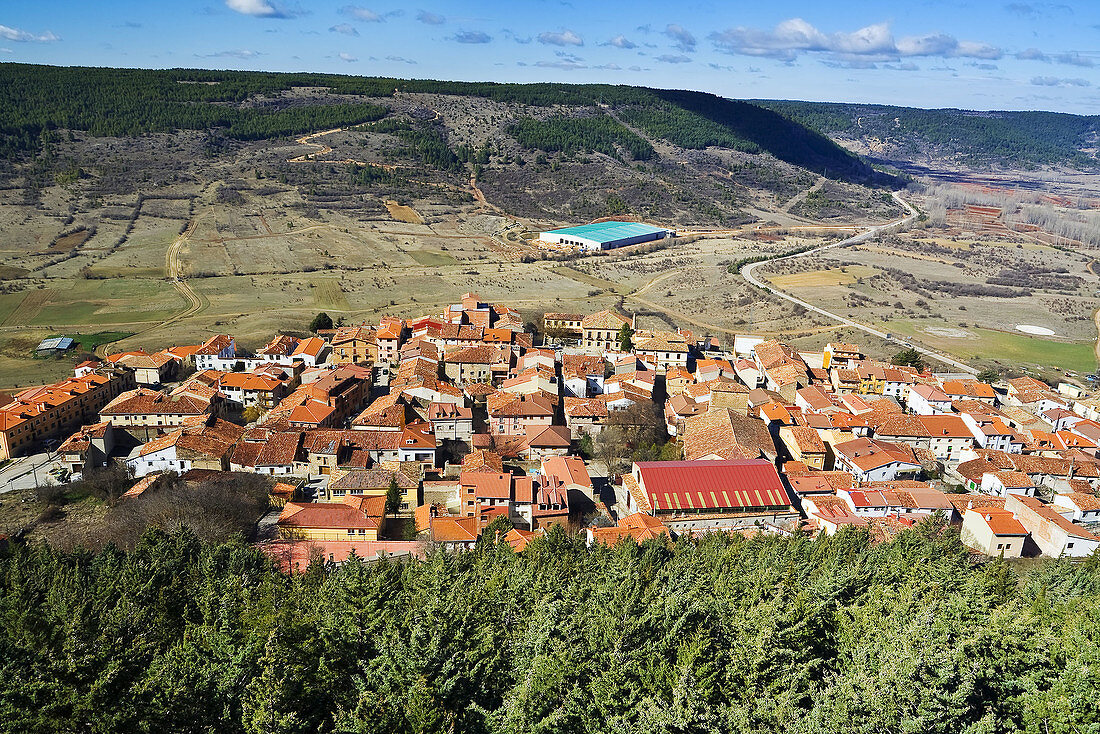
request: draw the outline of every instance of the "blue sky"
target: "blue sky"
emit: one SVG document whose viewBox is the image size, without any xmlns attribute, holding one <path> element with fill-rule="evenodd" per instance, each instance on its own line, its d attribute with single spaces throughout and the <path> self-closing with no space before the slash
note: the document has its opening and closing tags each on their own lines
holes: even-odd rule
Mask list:
<svg viewBox="0 0 1100 734">
<path fill-rule="evenodd" d="M 917 0 L 908 3 L 814 0 L 768 3 L 547 0 L 528 2 L 419 0 L 415 6 L 379 0 L 320 2 L 313 0 L 206 0 L 175 2 L 124 0 L 25 0 L 0 6 L 0 60 L 69 65 L 219 68 L 322 72 L 467 80 L 601 82 L 698 89 L 738 98 L 779 98 L 985 109 L 1041 109 L 1092 114 L 1100 111 L 1100 2 L 969 1 Z"/>
</svg>

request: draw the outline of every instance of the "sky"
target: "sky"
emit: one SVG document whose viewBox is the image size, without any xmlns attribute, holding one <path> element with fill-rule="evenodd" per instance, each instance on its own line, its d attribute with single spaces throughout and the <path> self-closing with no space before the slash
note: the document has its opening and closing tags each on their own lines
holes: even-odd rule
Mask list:
<svg viewBox="0 0 1100 734">
<path fill-rule="evenodd" d="M 356 0 L 356 4 L 310 0 L 67 0 L 5 0 L 0 3 L 0 60 L 63 65 L 304 71 L 453 80 L 597 82 L 702 90 L 734 98 L 795 99 L 977 109 L 1049 110 L 1085 114 L 1100 114 L 1100 1 L 1051 2 L 980 0 L 916 0 L 893 3 L 831 0 L 696 2 L 593 0 L 470 1 L 420 0 L 411 5 L 392 0 Z"/>
</svg>

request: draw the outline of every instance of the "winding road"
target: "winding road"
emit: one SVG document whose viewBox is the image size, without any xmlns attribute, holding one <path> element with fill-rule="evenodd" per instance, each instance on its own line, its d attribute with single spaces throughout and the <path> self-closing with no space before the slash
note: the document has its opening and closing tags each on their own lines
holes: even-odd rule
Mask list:
<svg viewBox="0 0 1100 734">
<path fill-rule="evenodd" d="M 758 266 L 778 261 L 807 256 L 835 248 L 862 243 L 910 223 L 918 216 L 918 212 L 895 192 L 893 199 L 909 213 L 905 217 L 882 225 L 874 226 L 852 237 L 803 252 L 747 264 L 740 269 L 740 274 L 751 284 L 761 288 L 780 298 L 850 327 L 874 336 L 901 344 L 909 345 L 880 330 L 819 307 L 779 290 L 766 281 L 754 275 L 754 271 Z M 976 375 L 978 370 L 945 354 L 920 346 L 912 345 L 913 349 L 923 355 L 972 375 Z"/>
</svg>

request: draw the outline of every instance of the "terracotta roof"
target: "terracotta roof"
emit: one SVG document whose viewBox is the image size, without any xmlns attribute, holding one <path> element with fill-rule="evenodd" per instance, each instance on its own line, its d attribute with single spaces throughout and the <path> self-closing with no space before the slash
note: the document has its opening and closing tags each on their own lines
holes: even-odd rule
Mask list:
<svg viewBox="0 0 1100 734">
<path fill-rule="evenodd" d="M 267 345 L 258 351 L 258 354 L 266 356 L 289 356 L 294 352 L 299 343 L 299 339 L 288 335 L 276 334 L 273 338 Z"/>
<path fill-rule="evenodd" d="M 988 399 L 995 398 L 996 394 L 992 386 L 986 383 L 979 382 L 975 380 L 953 380 L 944 382 L 942 386 L 943 392 L 952 397 L 963 396 L 967 397 Z"/>
<path fill-rule="evenodd" d="M 351 496 L 338 503 L 302 503 L 288 502 L 281 511 L 278 524 L 283 527 L 310 529 L 380 529 L 383 520 L 386 496 Z"/>
<path fill-rule="evenodd" d="M 473 488 L 473 497 L 480 499 L 512 499 L 512 478 L 511 474 L 482 471 L 474 471 L 468 472 L 464 471 L 460 475 L 459 479 L 463 501 L 469 494 L 469 490 Z"/>
<path fill-rule="evenodd" d="M 1079 492 L 1072 492 L 1058 495 L 1059 498 L 1070 501 L 1078 510 L 1084 512 L 1091 512 L 1100 511 L 1100 498 L 1091 493 Z"/>
<path fill-rule="evenodd" d="M 480 533 L 479 522 L 477 517 L 457 518 L 449 516 L 441 516 L 430 519 L 430 537 L 433 542 L 450 542 L 471 543 L 477 540 Z"/>
<path fill-rule="evenodd" d="M 257 456 L 255 466 L 291 466 L 296 459 L 302 440 L 302 433 L 296 431 L 284 433 L 272 433 L 264 443 L 263 447 Z"/>
<path fill-rule="evenodd" d="M 827 451 L 825 445 L 817 431 L 811 428 L 795 426 L 790 429 L 793 438 L 801 453 L 819 453 L 823 454 Z"/>
<path fill-rule="evenodd" d="M 463 472 L 482 471 L 494 471 L 499 473 L 503 471 L 502 460 L 498 454 L 484 449 L 476 449 L 463 457 L 461 467 Z"/>
<path fill-rule="evenodd" d="M 580 457 L 572 456 L 559 457 L 543 459 L 540 470 L 545 482 L 551 486 L 559 486 L 573 484 L 583 487 L 592 488 L 593 484 L 584 462 Z"/>
<path fill-rule="evenodd" d="M 355 469 L 331 481 L 329 485 L 329 490 L 388 490 L 392 480 L 396 482 L 399 489 L 406 490 L 418 487 L 420 483 L 419 472 L 414 476 L 410 473 L 410 469 L 404 466 L 395 469 L 396 463 L 386 466 L 381 466 L 369 469 Z"/>
<path fill-rule="evenodd" d="M 198 347 L 193 354 L 198 355 L 216 355 L 231 345 L 233 341 L 229 335 L 215 335 Z"/>
<path fill-rule="evenodd" d="M 844 456 L 848 461 L 862 471 L 870 471 L 897 462 L 919 465 L 912 451 L 903 445 L 884 441 L 877 441 L 862 437 L 834 445 L 834 452 L 838 455 Z"/>
<path fill-rule="evenodd" d="M 762 421 L 739 414 L 731 409 L 719 409 L 703 415 L 686 419 L 684 431 L 685 458 L 690 461 L 712 455 L 730 459 L 755 458 L 760 455 L 775 456 L 776 451 L 773 439 L 767 427 Z"/>
<path fill-rule="evenodd" d="M 1080 538 L 1092 541 L 1100 541 L 1097 536 L 1065 518 L 1050 506 L 1045 504 L 1037 498 L 1014 494 L 1009 496 L 1009 502 L 1018 502 L 1046 521 L 1058 526 L 1061 530 L 1071 537 Z"/>
<path fill-rule="evenodd" d="M 549 426 L 527 426 L 525 430 L 525 436 L 528 447 L 553 449 L 560 448 L 568 448 L 571 444 L 571 436 L 569 427 L 557 425 Z"/>
<path fill-rule="evenodd" d="M 670 536 L 668 529 L 659 519 L 645 513 L 638 512 L 627 516 L 620 519 L 616 527 L 596 528 L 591 528 L 593 541 L 607 545 L 613 545 L 621 540 L 628 538 L 640 543 L 651 539 Z"/>
<path fill-rule="evenodd" d="M 134 390 L 122 393 L 100 410 L 101 415 L 110 416 L 137 415 L 203 415 L 211 410 L 211 402 L 187 394 L 169 396 L 163 393 L 145 388 L 138 388 Z"/>
<path fill-rule="evenodd" d="M 581 417 L 604 418 L 608 417 L 608 410 L 606 402 L 599 398 L 586 398 L 564 397 L 564 412 L 567 417 L 577 418 Z"/>
<path fill-rule="evenodd" d="M 520 552 L 524 551 L 531 540 L 544 534 L 544 529 L 540 529 L 532 531 L 514 528 L 504 535 L 504 541 L 510 545 L 515 552 Z"/>
</svg>

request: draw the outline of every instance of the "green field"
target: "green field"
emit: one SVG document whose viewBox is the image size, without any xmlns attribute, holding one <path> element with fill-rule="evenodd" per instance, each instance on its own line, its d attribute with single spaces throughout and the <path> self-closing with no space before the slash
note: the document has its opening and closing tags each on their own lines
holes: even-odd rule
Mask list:
<svg viewBox="0 0 1100 734">
<path fill-rule="evenodd" d="M 908 321 L 893 321 L 880 324 L 882 329 L 905 335 L 924 345 L 947 352 L 963 360 L 996 361 L 1004 365 L 1036 366 L 1083 373 L 1093 372 L 1097 366 L 1093 342 L 1065 342 L 977 327 L 966 328 L 968 336 L 959 338 L 930 334 Z"/>
<path fill-rule="evenodd" d="M 94 352 L 95 349 L 102 344 L 109 344 L 113 342 L 133 336 L 134 332 L 126 331 L 103 331 L 89 334 L 70 333 L 64 334 L 57 334 L 54 336 L 67 336 L 71 338 L 80 345 L 79 349 L 86 352 Z"/>
</svg>

